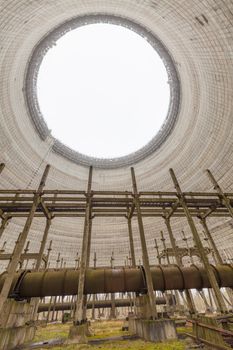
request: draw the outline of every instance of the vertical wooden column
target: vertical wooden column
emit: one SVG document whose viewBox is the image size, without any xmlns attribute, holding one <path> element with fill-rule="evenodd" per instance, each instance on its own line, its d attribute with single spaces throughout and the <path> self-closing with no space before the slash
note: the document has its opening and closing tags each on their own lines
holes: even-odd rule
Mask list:
<svg viewBox="0 0 233 350">
<path fill-rule="evenodd" d="M 47 240 L 48 235 L 51 224 L 51 218 L 50 218 L 46 220 L 46 224 L 43 236 L 41 243 L 39 252 L 35 267 L 35 269 L 36 271 L 40 269 L 41 264 L 45 248 L 45 247 Z"/>
<path fill-rule="evenodd" d="M 8 267 L 6 271 L 6 276 L 5 281 L 0 294 L 0 312 L 2 311 L 3 305 L 8 296 L 13 281 L 15 270 L 16 272 L 17 266 L 19 261 L 30 229 L 36 210 L 39 204 L 43 189 L 49 172 L 50 167 L 51 166 L 47 165 L 43 174 L 37 191 L 34 195 L 32 206 L 28 216 L 26 220 L 25 225 L 23 230 L 20 234 L 13 253 L 12 258 Z"/>
<path fill-rule="evenodd" d="M 230 202 L 230 199 L 226 196 L 221 188 L 217 182 L 213 175 L 209 169 L 206 170 L 209 178 L 218 194 L 220 199 L 222 202 L 226 207 L 227 208 L 230 215 L 233 219 L 233 209 Z"/>
<path fill-rule="evenodd" d="M 139 229 L 140 238 L 142 251 L 143 266 L 145 271 L 146 282 L 148 293 L 150 306 L 151 316 L 152 320 L 157 318 L 156 300 L 153 288 L 153 282 L 151 273 L 150 269 L 149 260 L 146 242 L 143 223 L 141 211 L 139 195 L 138 193 L 135 174 L 134 169 L 135 168 L 131 167 L 131 172 L 133 188 L 134 197 L 134 201 L 137 213 L 137 217 Z"/>
<path fill-rule="evenodd" d="M 89 172 L 88 184 L 87 189 L 86 208 L 85 215 L 84 230 L 82 244 L 82 248 L 80 265 L 79 276 L 79 281 L 77 297 L 76 307 L 74 315 L 74 325 L 79 325 L 83 323 L 84 322 L 83 318 L 84 300 L 84 289 L 86 269 L 87 267 L 89 233 L 91 222 L 91 196 L 92 174 L 92 167 L 90 167 Z"/>
<path fill-rule="evenodd" d="M 201 259 L 206 270 L 208 278 L 209 278 L 210 284 L 213 289 L 215 293 L 219 308 L 221 313 L 227 313 L 228 311 L 223 298 L 214 273 L 209 263 L 208 259 L 206 255 L 201 241 L 198 233 L 193 219 L 189 211 L 186 201 L 174 172 L 173 169 L 170 169 L 170 174 L 172 178 L 177 194 L 178 197 L 182 206 L 188 222 L 197 248 L 200 254 Z"/>
</svg>

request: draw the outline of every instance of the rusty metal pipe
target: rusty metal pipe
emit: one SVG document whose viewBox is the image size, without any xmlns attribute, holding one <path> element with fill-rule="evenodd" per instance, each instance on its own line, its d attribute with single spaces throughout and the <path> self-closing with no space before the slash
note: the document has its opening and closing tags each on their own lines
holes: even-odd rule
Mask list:
<svg viewBox="0 0 233 350">
<path fill-rule="evenodd" d="M 94 308 L 111 308 L 112 306 L 112 301 L 110 300 L 99 300 L 94 302 Z M 66 303 L 58 303 L 54 305 L 54 307 L 55 311 L 70 310 L 72 309 L 73 304 L 69 302 L 64 302 Z M 133 301 L 128 298 L 126 299 L 115 299 L 115 307 L 128 307 L 132 305 Z M 52 306 L 48 303 L 41 303 L 38 308 L 38 312 L 44 312 L 48 311 L 50 306 Z M 163 305 L 167 302 L 166 298 L 162 297 L 157 297 L 156 300 L 156 304 L 159 305 Z M 93 301 L 91 301 L 87 303 L 87 309 L 92 309 L 93 305 Z M 168 299 L 169 305 L 173 304 L 174 297 L 173 299 L 170 295 Z"/>
<path fill-rule="evenodd" d="M 27 271 L 22 274 L 15 274 L 14 278 L 9 296 L 16 295 L 21 298 L 53 296 L 73 295 L 77 294 L 79 275 L 79 270 L 65 269 L 59 270 L 47 270 L 40 272 Z M 86 273 L 84 293 L 89 294 L 128 292 L 136 292 L 141 293 L 146 291 L 144 279 L 144 275 L 143 268 L 115 268 L 93 269 L 89 268 Z M 157 266 L 151 267 L 151 271 L 153 283 L 153 288 L 158 291 L 173 290 L 200 289 L 211 287 L 205 269 L 201 266 L 193 265 L 189 267 L 179 267 L 176 265 L 171 265 L 167 266 Z M 233 265 L 227 264 L 211 266 L 216 276 L 219 287 L 228 287 L 233 288 Z M 0 290 L 2 287 L 7 273 L 3 273 L 0 277 Z"/>
</svg>

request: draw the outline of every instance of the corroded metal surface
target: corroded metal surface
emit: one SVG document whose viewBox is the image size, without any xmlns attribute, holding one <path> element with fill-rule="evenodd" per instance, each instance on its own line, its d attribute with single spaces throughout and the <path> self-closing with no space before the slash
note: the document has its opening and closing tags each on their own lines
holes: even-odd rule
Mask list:
<svg viewBox="0 0 233 350">
<path fill-rule="evenodd" d="M 112 300 L 99 300 L 94 302 L 94 308 L 111 308 L 112 306 Z M 115 299 L 115 307 L 128 307 L 132 305 L 133 301 L 133 300 L 128 298 L 126 299 Z M 69 302 L 66 302 L 62 303 L 58 303 L 53 306 L 53 308 L 57 311 L 66 310 L 70 310 L 73 308 L 73 304 Z M 41 303 L 38 308 L 38 312 L 44 312 L 49 310 L 50 303 Z M 156 303 L 157 305 L 161 305 L 166 304 L 167 300 L 165 298 L 161 297 L 157 297 L 156 299 Z M 172 296 L 168 296 L 168 301 L 171 306 L 175 300 L 173 299 Z M 93 307 L 93 303 L 92 301 L 87 303 L 87 309 L 92 309 Z"/>
<path fill-rule="evenodd" d="M 21 277 L 21 282 L 17 287 L 17 291 L 18 297 L 26 298 L 27 297 L 38 297 L 62 295 L 76 295 L 78 287 L 79 270 L 65 269 L 60 270 L 47 270 L 43 272 L 28 272 Z M 138 268 L 107 268 L 103 269 L 88 269 L 86 275 L 84 293 L 89 294 L 127 292 L 145 292 L 145 287 L 142 269 Z M 154 290 L 171 290 L 196 289 L 209 288 L 210 284 L 204 267 L 194 265 L 190 267 L 179 267 L 175 265 L 170 266 L 159 266 L 151 267 L 151 271 Z M 215 274 L 220 287 L 233 287 L 233 269 L 232 265 L 220 265 L 211 267 Z M 20 275 L 16 274 L 12 285 L 11 292 L 12 293 Z M 0 278 L 0 287 L 1 289 L 5 279 L 4 272 Z"/>
</svg>

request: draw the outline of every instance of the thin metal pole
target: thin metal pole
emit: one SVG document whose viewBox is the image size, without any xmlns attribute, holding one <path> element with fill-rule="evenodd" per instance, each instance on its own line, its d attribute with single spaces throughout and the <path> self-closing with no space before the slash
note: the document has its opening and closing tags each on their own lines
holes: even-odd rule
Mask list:
<svg viewBox="0 0 233 350">
<path fill-rule="evenodd" d="M 224 264 L 223 260 L 216 245 L 209 229 L 205 218 L 200 218 L 200 221 L 204 229 L 205 235 L 206 233 L 207 238 L 210 243 L 213 250 L 215 259 L 216 259 L 218 264 Z M 233 305 L 233 293 L 231 289 L 227 288 L 226 291 L 230 300 L 230 301 Z"/>
<path fill-rule="evenodd" d="M 168 218 L 164 217 L 165 222 L 169 236 L 169 237 L 172 247 L 176 261 L 176 262 L 179 267 L 183 266 L 181 257 L 179 255 L 177 247 L 176 242 L 171 226 L 170 218 Z M 194 303 L 192 294 L 190 290 L 185 290 L 184 292 L 188 306 L 188 307 L 190 314 L 195 314 L 196 310 L 195 309 L 195 305 Z"/>
<path fill-rule="evenodd" d="M 219 197 L 222 202 L 226 207 L 227 208 L 230 215 L 233 219 L 233 209 L 230 202 L 230 199 L 226 196 L 216 180 L 213 175 L 209 169 L 206 170 L 206 171 L 209 178 L 213 185 L 215 190 L 216 190 L 219 195 Z"/>
<path fill-rule="evenodd" d="M 132 229 L 132 225 L 131 218 L 129 217 L 127 217 L 128 229 L 129 237 L 130 249 L 130 253 L 132 265 L 132 267 L 135 267 L 136 266 L 136 262 L 134 246 L 133 235 Z"/>
<path fill-rule="evenodd" d="M 206 255 L 201 241 L 192 217 L 187 206 L 186 201 L 174 172 L 173 169 L 170 169 L 170 174 L 177 192 L 177 194 L 186 216 L 197 248 L 200 254 L 202 261 L 207 272 L 208 277 L 211 285 L 215 293 L 219 308 L 221 313 L 227 313 L 228 311 L 223 298 L 214 273 L 209 263 L 208 259 Z"/>
<path fill-rule="evenodd" d="M 9 222 L 11 218 L 12 217 L 4 216 L 2 219 L 1 225 L 0 228 L 0 240 L 3 234 L 5 229 L 9 223 Z"/>
<path fill-rule="evenodd" d="M 135 168 L 131 167 L 131 172 L 133 188 L 134 196 L 134 201 L 137 212 L 137 217 L 139 229 L 141 243 L 143 264 L 145 271 L 146 282 L 148 291 L 150 307 L 151 315 L 151 319 L 155 319 L 159 316 L 157 315 L 156 302 L 155 295 L 153 289 L 153 284 L 152 277 L 150 269 L 149 260 L 144 230 L 143 222 L 141 212 L 139 197 L 137 187 L 135 174 L 134 169 Z"/>
<path fill-rule="evenodd" d="M 223 264 L 224 263 L 220 254 L 214 241 L 209 229 L 207 225 L 206 220 L 205 218 L 200 218 L 199 220 L 203 227 L 206 235 L 210 243 L 213 250 L 218 263 L 221 264 Z"/>
<path fill-rule="evenodd" d="M 49 246 L 47 250 L 48 251 L 47 254 L 45 265 L 45 270 L 49 265 L 49 259 L 52 248 L 52 239 L 49 244 Z"/>
<path fill-rule="evenodd" d="M 92 318 L 94 321 L 95 317 L 95 308 L 96 294 L 93 294 L 92 310 Z M 94 260 L 93 258 L 94 264 L 94 269 L 96 269 L 97 265 L 97 259 L 96 252 L 94 252 Z"/>
<path fill-rule="evenodd" d="M 51 224 L 51 219 L 47 219 L 46 222 L 46 224 L 43 236 L 41 243 L 41 244 L 38 256 L 36 263 L 35 270 L 39 270 L 40 268 L 43 257 L 43 256 L 48 235 Z"/>
<path fill-rule="evenodd" d="M 0 166 L 0 175 L 5 167 L 5 163 L 1 163 Z"/>
<path fill-rule="evenodd" d="M 34 195 L 33 202 L 23 230 L 20 234 L 13 253 L 12 258 L 10 262 L 6 271 L 6 276 L 5 281 L 0 294 L 0 313 L 2 312 L 3 306 L 8 296 L 13 280 L 15 272 L 27 238 L 32 222 L 38 205 L 39 205 L 41 195 L 50 169 L 50 165 L 47 165 L 43 174 L 37 191 Z"/>
<path fill-rule="evenodd" d="M 111 302 L 110 317 L 111 319 L 115 319 L 116 317 L 115 299 L 115 294 L 113 293 L 111 293 Z M 112 270 L 114 267 L 114 251 L 112 251 L 112 254 L 110 259 L 110 263 Z"/>
<path fill-rule="evenodd" d="M 155 245 L 154 249 L 155 247 L 157 254 L 157 256 L 158 264 L 161 265 L 161 258 L 159 254 L 159 248 L 157 243 L 157 239 L 154 239 Z"/>
</svg>

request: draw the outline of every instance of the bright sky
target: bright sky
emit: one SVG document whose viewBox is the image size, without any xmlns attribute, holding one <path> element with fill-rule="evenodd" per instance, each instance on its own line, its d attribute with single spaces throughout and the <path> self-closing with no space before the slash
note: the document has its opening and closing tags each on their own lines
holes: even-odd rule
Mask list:
<svg viewBox="0 0 233 350">
<path fill-rule="evenodd" d="M 69 32 L 59 39 L 54 47 L 49 50 L 42 62 L 39 72 L 37 84 L 39 106 L 48 126 L 52 131 L 52 135 L 73 149 L 86 155 L 101 158 L 111 158 L 123 156 L 138 150 L 150 141 L 158 131 L 166 118 L 169 103 L 170 95 L 167 73 L 162 61 L 156 52 L 147 41 L 134 32 L 121 26 L 106 24 L 92 24 L 81 27 Z"/>
</svg>

